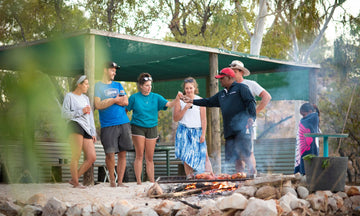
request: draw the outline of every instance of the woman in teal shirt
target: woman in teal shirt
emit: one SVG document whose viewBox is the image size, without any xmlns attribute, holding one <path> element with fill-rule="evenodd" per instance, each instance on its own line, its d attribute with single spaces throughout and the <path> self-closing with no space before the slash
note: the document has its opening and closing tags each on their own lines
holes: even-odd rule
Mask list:
<svg viewBox="0 0 360 216">
<path fill-rule="evenodd" d="M 145 150 L 146 172 L 150 182 L 155 182 L 154 175 L 154 168 L 153 157 L 157 138 L 158 138 L 157 128 L 158 122 L 158 111 L 167 109 L 167 107 L 172 107 L 175 105 L 176 101 L 180 99 L 181 93 L 171 102 L 167 101 L 164 97 L 156 93 L 151 92 L 152 86 L 152 78 L 150 74 L 146 73 L 141 73 L 138 78 L 137 82 L 138 92 L 130 96 L 128 106 L 125 108 L 129 111 L 133 111 L 132 118 L 130 122 L 131 126 L 132 136 L 133 143 L 135 147 L 136 157 L 134 163 L 134 168 L 137 184 L 141 184 L 142 163 Z"/>
</svg>

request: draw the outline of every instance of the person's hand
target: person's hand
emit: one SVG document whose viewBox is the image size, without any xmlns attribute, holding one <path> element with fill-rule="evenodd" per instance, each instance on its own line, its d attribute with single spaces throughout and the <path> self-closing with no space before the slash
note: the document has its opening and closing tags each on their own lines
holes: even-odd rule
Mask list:
<svg viewBox="0 0 360 216">
<path fill-rule="evenodd" d="M 205 134 L 204 134 L 202 135 L 201 135 L 200 139 L 200 143 L 203 143 L 205 140 Z"/>
<path fill-rule="evenodd" d="M 91 109 L 90 105 L 88 105 L 82 109 L 83 113 L 86 114 L 90 114 Z"/>
<path fill-rule="evenodd" d="M 176 98 L 177 99 L 182 99 L 184 96 L 182 92 L 178 91 Z"/>
<path fill-rule="evenodd" d="M 183 96 L 182 100 L 186 103 L 192 103 L 192 99 L 189 97 L 185 95 L 186 96 Z"/>
<path fill-rule="evenodd" d="M 96 136 L 92 136 L 92 139 L 94 143 L 97 141 Z"/>
<path fill-rule="evenodd" d="M 248 128 L 248 129 L 252 127 L 254 123 L 254 120 L 251 118 L 249 118 L 247 124 L 246 128 Z"/>
</svg>

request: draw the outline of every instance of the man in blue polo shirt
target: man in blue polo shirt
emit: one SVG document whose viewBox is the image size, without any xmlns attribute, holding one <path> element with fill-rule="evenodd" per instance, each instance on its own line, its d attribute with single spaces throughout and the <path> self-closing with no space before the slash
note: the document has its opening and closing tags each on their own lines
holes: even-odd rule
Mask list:
<svg viewBox="0 0 360 216">
<path fill-rule="evenodd" d="M 219 79 L 223 89 L 213 96 L 209 98 L 192 100 L 192 99 L 186 97 L 182 98 L 185 102 L 200 106 L 213 107 L 220 107 L 223 116 L 224 138 L 226 139 L 225 152 L 225 160 L 227 164 L 231 163 L 235 163 L 236 172 L 245 172 L 241 162 L 243 160 L 248 162 L 251 152 L 251 138 L 247 131 L 252 125 L 256 118 L 256 104 L 254 96 L 251 93 L 249 89 L 245 84 L 237 83 L 235 80 L 235 72 L 230 68 L 224 68 L 215 78 Z"/>
<path fill-rule="evenodd" d="M 118 156 L 117 170 L 118 178 L 117 186 L 125 186 L 122 182 L 126 167 L 126 151 L 133 149 L 133 145 L 132 143 L 130 122 L 124 107 L 128 105 L 128 98 L 121 83 L 113 81 L 116 74 L 116 69 L 121 68 L 114 62 L 108 62 L 104 67 L 102 81 L 97 82 L 95 85 L 95 95 L 94 100 L 96 110 L 98 108 L 101 127 L 101 140 L 106 156 L 106 165 L 109 172 L 110 182 L 110 187 L 116 187 L 115 177 L 114 173 L 115 167 L 115 154 L 119 155 Z"/>
</svg>

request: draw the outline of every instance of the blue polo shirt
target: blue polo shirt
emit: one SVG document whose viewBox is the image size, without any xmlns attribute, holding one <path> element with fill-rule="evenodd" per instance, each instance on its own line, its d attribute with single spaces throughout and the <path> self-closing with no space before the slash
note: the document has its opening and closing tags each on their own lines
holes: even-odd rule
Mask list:
<svg viewBox="0 0 360 216">
<path fill-rule="evenodd" d="M 166 105 L 168 101 L 162 96 L 156 93 L 150 92 L 150 95 L 143 95 L 140 91 L 130 96 L 128 106 L 125 108 L 129 111 L 133 110 L 131 121 L 130 123 L 141 127 L 149 128 L 154 127 L 158 125 L 158 111 L 167 109 Z"/>
<path fill-rule="evenodd" d="M 99 110 L 99 116 L 101 127 L 101 128 L 129 123 L 129 119 L 126 113 L 125 108 L 124 106 L 121 106 L 117 104 L 114 104 L 105 109 Z M 95 84 L 95 97 L 100 97 L 101 101 L 109 98 L 114 98 L 119 94 L 125 95 L 126 93 L 121 83 L 112 81 L 112 83 L 110 84 L 104 84 L 104 83 L 100 81 Z"/>
<path fill-rule="evenodd" d="M 223 119 L 224 135 L 225 139 L 229 137 L 233 136 L 239 133 L 246 133 L 246 128 L 247 122 L 250 117 L 254 120 L 256 119 L 256 104 L 254 96 L 251 93 L 247 85 L 239 83 L 234 82 L 229 89 L 223 89 L 213 96 L 209 98 L 193 100 L 194 105 L 210 107 L 220 107 L 222 113 Z"/>
</svg>

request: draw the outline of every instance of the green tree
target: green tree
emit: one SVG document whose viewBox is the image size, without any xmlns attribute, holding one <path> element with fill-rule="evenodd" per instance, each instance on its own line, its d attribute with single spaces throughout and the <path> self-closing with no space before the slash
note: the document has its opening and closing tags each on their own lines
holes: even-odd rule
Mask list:
<svg viewBox="0 0 360 216">
<path fill-rule="evenodd" d="M 158 17 L 159 11 L 159 7 L 155 1 L 137 0 L 139 1 L 131 0 L 89 0 L 84 3 L 80 3 L 85 9 L 85 11 L 89 13 L 89 17 L 90 27 L 94 29 L 103 30 L 120 33 L 139 36 L 148 33 L 151 25 Z"/>
<path fill-rule="evenodd" d="M 47 38 L 63 33 L 76 31 L 88 27 L 87 21 L 82 12 L 76 5 L 67 5 L 61 0 L 52 1 L 48 0 L 41 1 L 39 0 L 34 1 L 24 0 L 4 0 L 0 2 L 0 44 L 4 45 L 25 42 Z"/>
</svg>

